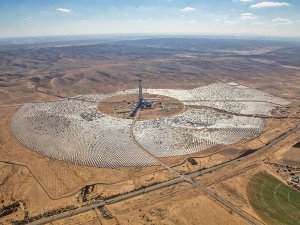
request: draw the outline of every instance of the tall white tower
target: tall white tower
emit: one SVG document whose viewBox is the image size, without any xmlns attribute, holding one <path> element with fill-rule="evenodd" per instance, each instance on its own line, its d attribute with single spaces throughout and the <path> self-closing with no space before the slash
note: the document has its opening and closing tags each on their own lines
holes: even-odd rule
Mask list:
<svg viewBox="0 0 300 225">
<path fill-rule="evenodd" d="M 139 91 L 138 96 L 139 105 L 142 104 L 143 100 L 142 85 L 142 80 L 140 80 L 142 79 L 138 80 L 138 87 Z"/>
</svg>

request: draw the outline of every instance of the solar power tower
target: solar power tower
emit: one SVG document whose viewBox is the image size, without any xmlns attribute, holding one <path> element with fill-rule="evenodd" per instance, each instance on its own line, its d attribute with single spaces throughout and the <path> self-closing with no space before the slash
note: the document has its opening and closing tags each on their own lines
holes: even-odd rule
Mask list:
<svg viewBox="0 0 300 225">
<path fill-rule="evenodd" d="M 138 80 L 138 96 L 136 97 L 138 97 L 137 101 L 138 99 L 137 105 L 136 107 L 130 115 L 130 117 L 134 117 L 139 110 L 143 108 L 143 103 L 144 105 L 143 100 L 142 85 L 142 80 Z"/>
<path fill-rule="evenodd" d="M 143 100 L 142 85 L 142 80 L 140 80 L 142 79 L 138 80 L 138 87 L 139 91 L 138 96 L 138 105 L 142 105 L 143 104 Z"/>
</svg>

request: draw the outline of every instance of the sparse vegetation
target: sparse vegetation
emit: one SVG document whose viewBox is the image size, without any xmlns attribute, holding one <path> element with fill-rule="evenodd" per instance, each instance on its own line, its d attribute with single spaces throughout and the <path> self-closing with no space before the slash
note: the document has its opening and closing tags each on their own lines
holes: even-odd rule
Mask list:
<svg viewBox="0 0 300 225">
<path fill-rule="evenodd" d="M 16 202 L 10 205 L 6 206 L 5 206 L 1 208 L 0 209 L 0 219 L 17 211 L 20 206 L 20 203 L 18 202 Z"/>
</svg>

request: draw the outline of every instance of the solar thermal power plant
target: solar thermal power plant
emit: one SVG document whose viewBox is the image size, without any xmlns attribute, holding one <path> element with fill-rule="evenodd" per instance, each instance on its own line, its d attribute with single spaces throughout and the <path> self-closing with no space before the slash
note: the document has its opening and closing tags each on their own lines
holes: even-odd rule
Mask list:
<svg viewBox="0 0 300 225">
<path fill-rule="evenodd" d="M 264 119 L 254 117 L 260 115 L 268 115 L 278 105 L 284 106 L 289 105 L 289 101 L 234 83 L 215 83 L 210 85 L 188 90 L 164 89 L 142 89 L 142 81 L 138 80 L 138 89 L 127 90 L 105 95 L 91 95 L 40 103 L 34 103 L 26 104 L 18 110 L 12 120 L 12 131 L 19 141 L 29 148 L 48 157 L 73 163 L 83 165 L 112 168 L 135 166 L 147 166 L 159 164 L 155 157 L 170 157 L 196 153 L 220 144 L 232 144 L 244 139 L 249 139 L 260 134 L 264 127 Z M 165 117 L 136 121 L 132 117 L 126 118 L 118 118 L 112 115 L 107 115 L 97 109 L 97 103 L 112 97 L 124 96 L 136 93 L 137 98 L 134 107 L 134 116 L 138 116 L 138 111 L 148 110 L 141 108 L 145 99 L 142 92 L 177 99 L 185 106 L 185 110 L 178 114 Z M 196 108 L 202 106 L 210 107 L 212 103 L 215 108 L 245 115 L 224 114 L 209 108 Z"/>
<path fill-rule="evenodd" d="M 300 225 L 300 6 L 300 0 L 267 1 L 260 0 L 162 1 L 142 1 L 28 0 L 24 1 L 0 1 L 0 225 L 264 225 Z"/>
</svg>

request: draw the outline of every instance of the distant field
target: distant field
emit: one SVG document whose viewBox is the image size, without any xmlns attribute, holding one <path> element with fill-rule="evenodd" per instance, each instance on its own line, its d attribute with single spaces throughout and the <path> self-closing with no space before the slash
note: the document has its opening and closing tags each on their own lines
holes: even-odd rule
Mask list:
<svg viewBox="0 0 300 225">
<path fill-rule="evenodd" d="M 265 220 L 269 224 L 289 224 L 293 225 L 300 224 L 300 194 L 289 187 L 274 177 L 264 172 L 260 172 L 253 176 L 249 183 L 248 190 L 248 194 L 251 204 L 261 218 Z"/>
</svg>

